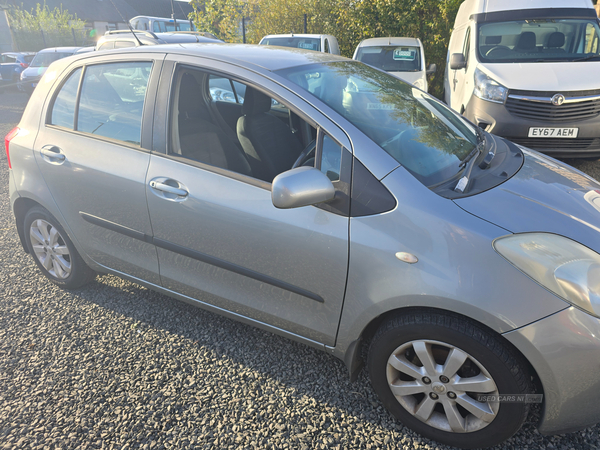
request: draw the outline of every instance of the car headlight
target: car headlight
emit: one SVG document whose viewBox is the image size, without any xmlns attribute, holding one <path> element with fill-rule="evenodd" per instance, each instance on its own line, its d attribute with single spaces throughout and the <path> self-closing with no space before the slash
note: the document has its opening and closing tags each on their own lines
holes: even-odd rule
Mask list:
<svg viewBox="0 0 600 450">
<path fill-rule="evenodd" d="M 481 99 L 498 103 L 504 103 L 507 97 L 508 89 L 501 85 L 477 68 L 475 70 L 474 77 L 475 83 L 474 94 Z"/>
<path fill-rule="evenodd" d="M 525 274 L 544 287 L 574 306 L 596 317 L 600 317 L 600 254 L 570 239 L 558 235 L 543 233 L 525 233 L 500 238 L 494 241 L 493 246 L 497 252 Z"/>
</svg>

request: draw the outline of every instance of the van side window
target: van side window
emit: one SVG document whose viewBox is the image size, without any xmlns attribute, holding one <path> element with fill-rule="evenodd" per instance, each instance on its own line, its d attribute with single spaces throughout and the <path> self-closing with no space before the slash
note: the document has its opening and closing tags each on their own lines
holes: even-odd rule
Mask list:
<svg viewBox="0 0 600 450">
<path fill-rule="evenodd" d="M 331 53 L 328 39 L 326 37 L 324 40 L 324 52 L 327 53 Z"/>
</svg>

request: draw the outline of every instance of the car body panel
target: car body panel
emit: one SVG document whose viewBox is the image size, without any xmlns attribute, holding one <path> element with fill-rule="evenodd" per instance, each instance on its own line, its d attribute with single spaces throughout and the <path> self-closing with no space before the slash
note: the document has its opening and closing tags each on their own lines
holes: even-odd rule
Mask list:
<svg viewBox="0 0 600 450">
<path fill-rule="evenodd" d="M 387 312 L 409 307 L 427 307 L 456 312 L 472 318 L 500 333 L 523 326 L 567 307 L 567 303 L 535 284 L 494 251 L 491 242 L 496 238 L 510 234 L 507 230 L 480 220 L 457 207 L 452 200 L 445 199 L 428 190 L 403 168 L 398 168 L 381 181 L 390 192 L 403 193 L 396 196 L 398 205 L 394 210 L 380 215 L 351 218 L 350 229 L 350 260 L 347 290 L 335 354 L 342 355 L 359 336 L 358 330 L 363 330 L 374 319 Z M 398 252 L 406 252 L 417 257 L 419 261 L 413 265 L 402 262 L 394 255 Z M 440 226 L 443 216 L 444 224 Z"/>
<path fill-rule="evenodd" d="M 533 232 L 548 232 L 564 236 L 579 242 L 600 253 L 600 215 L 595 206 L 584 197 L 591 191 L 600 190 L 600 183 L 562 163 L 533 151 L 527 151 L 524 166 L 515 176 L 496 188 L 475 196 L 455 200 L 456 204 L 467 211 L 483 219 L 501 226 L 514 233 Z M 512 210 L 512 214 L 507 214 L 506 210 Z"/>
<path fill-rule="evenodd" d="M 570 308 L 524 327 L 502 335 L 520 350 L 536 370 L 543 387 L 544 397 L 544 406 L 539 428 L 540 432 L 546 434 L 568 433 L 594 425 L 600 421 L 600 391 L 597 387 L 600 383 L 600 320 L 574 307 Z"/>
</svg>

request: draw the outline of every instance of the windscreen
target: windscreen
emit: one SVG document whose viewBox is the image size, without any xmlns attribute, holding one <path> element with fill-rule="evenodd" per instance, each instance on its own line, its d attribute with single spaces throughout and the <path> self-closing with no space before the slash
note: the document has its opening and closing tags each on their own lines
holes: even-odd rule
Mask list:
<svg viewBox="0 0 600 450">
<path fill-rule="evenodd" d="M 597 21 L 581 19 L 536 19 L 483 23 L 479 24 L 477 48 L 480 60 L 484 62 L 537 62 L 560 61 L 575 61 L 584 59 L 595 59 L 600 55 L 599 43 L 600 29 Z"/>
<path fill-rule="evenodd" d="M 276 38 L 267 38 L 262 40 L 261 45 L 266 45 L 287 47 L 304 49 L 306 50 L 321 51 L 321 40 L 317 38 L 310 38 L 288 37 L 278 37 Z"/>
<path fill-rule="evenodd" d="M 72 55 L 72 53 L 58 52 L 45 52 L 36 54 L 29 67 L 47 67 L 53 62 L 58 60 Z"/>
<path fill-rule="evenodd" d="M 420 51 L 419 47 L 411 46 L 368 46 L 366 47 L 360 47 L 357 52 L 356 59 L 364 63 L 383 70 L 391 72 L 416 72 L 422 70 L 421 65 Z"/>
<path fill-rule="evenodd" d="M 397 78 L 356 61 L 344 61 L 322 64 L 314 64 L 277 71 L 284 77 L 313 94 L 349 121 L 407 169 L 425 185 L 431 187 L 443 182 L 457 174 L 460 161 L 472 152 L 477 144 L 477 136 L 474 127 L 430 95 Z"/>
</svg>

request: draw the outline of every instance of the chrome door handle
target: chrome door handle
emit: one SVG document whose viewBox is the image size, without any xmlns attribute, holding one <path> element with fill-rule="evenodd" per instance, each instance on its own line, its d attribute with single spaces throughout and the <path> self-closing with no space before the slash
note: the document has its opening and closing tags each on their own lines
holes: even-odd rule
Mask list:
<svg viewBox="0 0 600 450">
<path fill-rule="evenodd" d="M 152 188 L 160 191 L 175 195 L 179 197 L 185 197 L 189 194 L 186 190 L 174 187 L 161 182 L 156 181 L 152 180 L 149 184 Z"/>
<path fill-rule="evenodd" d="M 61 162 L 65 161 L 66 157 L 61 151 L 59 147 L 52 145 L 46 145 L 40 149 L 40 153 L 50 161 L 48 162 Z"/>
</svg>

